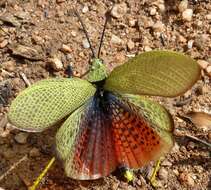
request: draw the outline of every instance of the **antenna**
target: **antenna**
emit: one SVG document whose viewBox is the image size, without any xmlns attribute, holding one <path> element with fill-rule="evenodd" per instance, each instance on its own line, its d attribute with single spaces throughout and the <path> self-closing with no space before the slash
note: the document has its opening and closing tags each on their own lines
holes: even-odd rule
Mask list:
<svg viewBox="0 0 211 190">
<path fill-rule="evenodd" d="M 108 12 L 104 15 L 106 16 L 105 23 L 104 24 L 102 33 L 99 46 L 97 56 L 97 58 L 99 58 L 101 50 L 101 48 L 103 43 L 103 39 L 105 34 L 105 30 L 109 19 L 109 13 L 111 12 Z"/>
<path fill-rule="evenodd" d="M 95 58 L 96 57 L 95 54 L 94 50 L 91 44 L 90 39 L 88 35 L 88 33 L 84 24 L 82 20 L 82 19 L 77 11 L 78 10 L 74 10 L 75 15 L 77 16 L 80 23 L 82 27 L 86 37 L 90 46 L 90 48 L 92 52 L 92 56 Z"/>
</svg>

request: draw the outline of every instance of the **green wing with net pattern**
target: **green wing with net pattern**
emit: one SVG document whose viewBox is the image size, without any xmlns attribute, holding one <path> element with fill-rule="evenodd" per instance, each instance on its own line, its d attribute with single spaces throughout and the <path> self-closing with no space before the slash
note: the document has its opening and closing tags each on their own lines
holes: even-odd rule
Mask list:
<svg viewBox="0 0 211 190">
<path fill-rule="evenodd" d="M 198 79 L 200 75 L 200 69 L 196 61 L 191 58 L 180 53 L 168 51 L 151 51 L 140 54 L 131 59 L 126 63 L 114 69 L 106 80 L 104 88 L 107 90 L 121 94 L 122 93 L 132 94 L 147 95 L 152 95 L 169 97 L 173 97 L 181 94 L 188 90 Z"/>
<path fill-rule="evenodd" d="M 55 124 L 80 106 L 85 102 L 92 96 L 94 95 L 96 89 L 92 84 L 86 81 L 81 79 L 75 78 L 68 79 L 62 78 L 64 79 L 48 79 L 40 81 L 34 84 L 23 91 L 18 95 L 12 103 L 8 115 L 9 121 L 17 127 L 22 130 L 36 132 L 41 131 Z"/>
</svg>

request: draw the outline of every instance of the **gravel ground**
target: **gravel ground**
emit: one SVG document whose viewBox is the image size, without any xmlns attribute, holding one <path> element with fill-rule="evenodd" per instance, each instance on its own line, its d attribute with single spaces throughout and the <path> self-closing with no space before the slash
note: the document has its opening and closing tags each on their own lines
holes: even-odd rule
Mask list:
<svg viewBox="0 0 211 190">
<path fill-rule="evenodd" d="M 8 123 L 6 117 L 11 101 L 18 93 L 31 84 L 39 80 L 50 77 L 67 77 L 66 67 L 71 64 L 74 70 L 74 75 L 78 76 L 87 71 L 91 54 L 88 44 L 78 20 L 73 14 L 72 9 L 77 9 L 85 23 L 93 45 L 94 49 L 98 48 L 100 35 L 102 31 L 106 11 L 112 8 L 110 20 L 107 27 L 101 56 L 110 71 L 114 67 L 123 63 L 138 53 L 155 49 L 165 49 L 183 52 L 197 60 L 202 68 L 202 77 L 193 88 L 180 97 L 172 99 L 162 98 L 156 98 L 172 113 L 175 123 L 175 146 L 169 154 L 163 160 L 157 177 L 158 185 L 157 189 L 182 190 L 186 189 L 197 190 L 211 189 L 211 163 L 209 147 L 187 137 L 191 135 L 211 143 L 211 128 L 194 125 L 181 119 L 178 115 L 184 116 L 191 111 L 200 111 L 211 113 L 211 87 L 210 83 L 211 71 L 211 0 L 171 0 L 153 0 L 149 1 L 143 0 L 138 1 L 134 0 L 112 1 L 107 0 L 99 1 L 94 0 L 90 1 L 46 0 L 0 0 L 0 111 L 0 189 L 11 190 L 24 190 L 31 185 L 53 155 L 52 150 L 56 127 L 41 133 L 27 133 L 14 129 L 12 125 Z M 39 187 L 40 190 L 53 190 L 86 189 L 119 190 L 152 189 L 147 179 L 152 169 L 152 165 L 135 171 L 134 182 L 128 183 L 121 179 L 119 173 L 115 172 L 106 178 L 94 181 L 77 181 L 66 178 L 60 164 L 56 162 L 43 180 Z M 7 171 L 22 158 L 24 160 L 7 175 L 5 175 Z"/>
</svg>

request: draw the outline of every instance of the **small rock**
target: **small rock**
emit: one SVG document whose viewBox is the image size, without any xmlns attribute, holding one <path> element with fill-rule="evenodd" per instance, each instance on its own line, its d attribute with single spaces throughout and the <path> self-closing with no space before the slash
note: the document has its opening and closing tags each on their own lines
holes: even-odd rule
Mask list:
<svg viewBox="0 0 211 190">
<path fill-rule="evenodd" d="M 88 12 L 89 10 L 89 8 L 86 4 L 82 9 L 82 13 L 84 13 L 84 14 Z"/>
<path fill-rule="evenodd" d="M 136 188 L 131 185 L 128 185 L 126 189 L 124 190 L 136 190 Z"/>
<path fill-rule="evenodd" d="M 76 31 L 72 31 L 70 32 L 73 37 L 76 37 L 77 36 L 77 32 Z"/>
<path fill-rule="evenodd" d="M 203 60 L 198 60 L 197 62 L 202 69 L 206 69 L 208 67 L 209 63 L 207 61 Z"/>
<path fill-rule="evenodd" d="M 130 27 L 134 27 L 136 25 L 137 21 L 138 20 L 134 19 L 130 18 L 129 21 L 129 25 Z"/>
<path fill-rule="evenodd" d="M 188 49 L 192 49 L 194 41 L 195 40 L 189 40 L 187 44 Z"/>
<path fill-rule="evenodd" d="M 164 25 L 161 21 L 157 21 L 152 27 L 155 33 L 156 32 L 163 32 L 164 30 Z"/>
<path fill-rule="evenodd" d="M 16 67 L 15 69 L 15 62 L 13 61 L 5 61 L 7 62 L 3 62 L 2 65 L 3 68 L 8 71 L 11 72 L 15 71 Z"/>
<path fill-rule="evenodd" d="M 49 57 L 48 62 L 55 71 L 59 71 L 63 69 L 63 64 L 61 60 L 56 56 L 52 57 L 54 58 L 50 58 Z"/>
<path fill-rule="evenodd" d="M 186 172 L 184 172 L 180 174 L 179 177 L 179 181 L 184 184 L 186 184 L 191 187 L 194 187 L 195 183 L 193 178 L 192 175 Z"/>
<path fill-rule="evenodd" d="M 176 169 L 174 169 L 172 170 L 175 175 L 175 176 L 179 176 L 179 171 Z"/>
<path fill-rule="evenodd" d="M 127 10 L 127 4 L 125 3 L 121 3 L 119 4 L 115 4 L 112 9 L 111 11 L 111 15 L 116 18 L 120 18 L 124 16 L 126 14 Z"/>
<path fill-rule="evenodd" d="M 211 14 L 207 14 L 206 17 L 207 20 L 211 20 Z"/>
<path fill-rule="evenodd" d="M 187 153 L 187 150 L 185 146 L 181 146 L 179 150 L 181 151 L 179 152 L 186 153 Z"/>
<path fill-rule="evenodd" d="M 82 42 L 84 48 L 86 49 L 90 48 L 90 45 L 87 39 L 84 39 Z"/>
<path fill-rule="evenodd" d="M 144 29 L 151 27 L 153 27 L 154 23 L 154 22 L 151 17 L 147 17 L 144 15 L 140 16 L 140 17 L 138 21 L 139 30 L 142 31 L 142 28 L 146 28 Z"/>
<path fill-rule="evenodd" d="M 156 7 L 155 9 L 154 7 L 150 9 L 150 13 L 148 13 L 152 16 L 156 15 L 157 12 Z"/>
<path fill-rule="evenodd" d="M 206 69 L 207 74 L 208 73 L 211 73 L 211 66 L 208 66 Z"/>
<path fill-rule="evenodd" d="M 127 44 L 128 49 L 131 50 L 135 47 L 135 43 L 131 40 L 129 40 Z"/>
<path fill-rule="evenodd" d="M 190 141 L 187 146 L 188 151 L 189 150 L 193 150 L 196 146 L 194 142 Z"/>
<path fill-rule="evenodd" d="M 6 138 L 4 137 L 6 137 L 10 134 L 11 130 L 6 127 L 7 128 L 1 127 L 0 128 L 0 137 Z M 7 124 L 6 125 L 7 127 Z"/>
<path fill-rule="evenodd" d="M 159 3 L 157 6 L 161 13 L 164 13 L 166 9 L 165 6 L 165 4 L 163 3 Z"/>
<path fill-rule="evenodd" d="M 32 42 L 36 44 L 39 44 L 40 45 L 44 43 L 44 42 L 43 38 L 37 35 L 32 35 Z"/>
<path fill-rule="evenodd" d="M 188 0 L 182 0 L 179 5 L 178 8 L 179 12 L 181 13 L 185 11 L 188 7 Z"/>
<path fill-rule="evenodd" d="M 145 52 L 153 51 L 151 50 L 153 49 L 148 46 L 145 46 L 144 49 Z"/>
<path fill-rule="evenodd" d="M 142 186 L 142 182 L 139 178 L 136 182 L 136 183 L 140 188 Z"/>
<path fill-rule="evenodd" d="M 163 167 L 161 167 L 158 173 L 158 177 L 162 180 L 167 180 L 168 176 L 168 171 Z"/>
<path fill-rule="evenodd" d="M 186 21 L 190 22 L 192 19 L 193 14 L 193 10 L 191 9 L 186 9 L 182 14 L 182 18 L 185 22 Z"/>
<path fill-rule="evenodd" d="M 111 39 L 111 43 L 116 44 L 121 44 L 122 42 L 121 38 L 120 38 L 117 36 L 113 34 L 112 33 Z"/>
<path fill-rule="evenodd" d="M 40 154 L 40 152 L 38 148 L 35 147 L 31 149 L 29 153 L 30 157 L 38 157 Z"/>
<path fill-rule="evenodd" d="M 0 48 L 3 48 L 7 46 L 8 44 L 8 40 L 6 39 L 4 40 L 0 43 Z"/>
<path fill-rule="evenodd" d="M 17 143 L 22 144 L 26 144 L 27 143 L 27 139 L 29 134 L 27 133 L 21 132 L 17 134 L 16 134 L 14 138 Z"/>
<path fill-rule="evenodd" d="M 62 44 L 61 50 L 64 52 L 71 53 L 72 51 L 70 47 L 68 45 Z"/>
<path fill-rule="evenodd" d="M 22 80 L 19 78 L 14 78 L 12 81 L 12 85 L 13 89 L 17 90 L 25 88 L 25 84 L 24 84 L 23 80 Z"/>
<path fill-rule="evenodd" d="M 163 161 L 162 160 L 161 166 L 166 166 L 171 167 L 172 165 L 172 163 L 166 159 Z"/>
</svg>

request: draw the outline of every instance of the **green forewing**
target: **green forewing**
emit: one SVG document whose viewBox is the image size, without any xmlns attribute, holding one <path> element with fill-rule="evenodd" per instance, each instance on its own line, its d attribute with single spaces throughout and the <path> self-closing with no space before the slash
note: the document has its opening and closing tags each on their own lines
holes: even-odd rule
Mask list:
<svg viewBox="0 0 211 190">
<path fill-rule="evenodd" d="M 149 51 L 141 54 L 130 60 L 126 63 L 114 69 L 106 80 L 104 88 L 107 90 L 120 93 L 138 94 L 145 95 L 152 95 L 169 97 L 173 97 L 179 95 L 183 93 L 191 87 L 196 81 L 199 77 L 200 73 L 200 69 L 196 61 L 191 58 L 180 53 L 173 52 L 169 51 Z"/>
<path fill-rule="evenodd" d="M 44 130 L 44 129 L 53 125 L 69 114 L 81 105 L 92 96 L 94 95 L 96 89 L 87 81 L 76 78 L 70 79 L 48 79 L 40 81 L 34 84 L 20 93 L 15 99 L 12 103 L 8 115 L 10 122 L 20 129 L 28 131 L 35 131 L 35 132 Z"/>
</svg>

